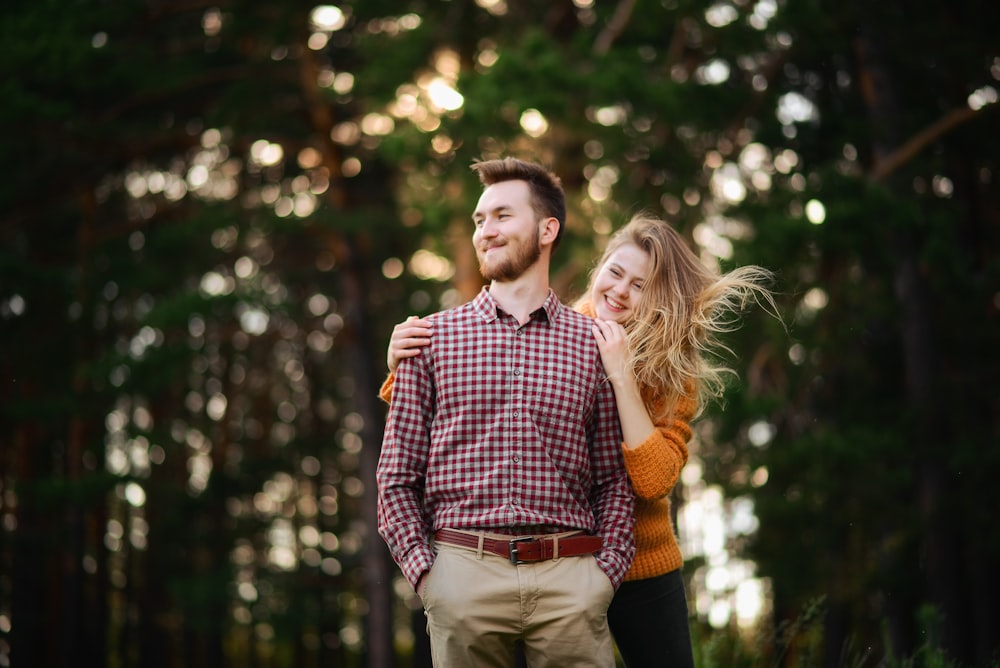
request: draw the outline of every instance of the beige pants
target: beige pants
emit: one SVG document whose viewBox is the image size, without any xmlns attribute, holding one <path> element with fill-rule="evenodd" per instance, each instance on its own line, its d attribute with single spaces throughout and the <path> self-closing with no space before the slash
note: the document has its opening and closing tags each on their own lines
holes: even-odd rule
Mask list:
<svg viewBox="0 0 1000 668">
<path fill-rule="evenodd" d="M 606 614 L 615 589 L 592 555 L 577 556 L 539 562 L 514 565 L 503 557 L 438 543 L 436 560 L 426 579 L 423 600 L 434 666 L 442 668 L 483 667 L 509 668 L 514 665 L 514 642 L 522 639 L 529 668 L 584 667 L 609 668 L 615 665 L 612 642 Z"/>
</svg>

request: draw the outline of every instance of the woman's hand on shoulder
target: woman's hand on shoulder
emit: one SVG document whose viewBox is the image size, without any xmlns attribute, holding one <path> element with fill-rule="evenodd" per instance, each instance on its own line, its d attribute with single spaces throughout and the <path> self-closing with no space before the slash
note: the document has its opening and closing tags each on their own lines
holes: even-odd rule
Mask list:
<svg viewBox="0 0 1000 668">
<path fill-rule="evenodd" d="M 624 327 L 618 323 L 611 321 L 595 319 L 592 328 L 593 333 L 598 346 L 606 374 L 611 381 L 624 378 L 625 364 L 628 354 L 627 336 Z"/>
<path fill-rule="evenodd" d="M 409 316 L 407 320 L 396 325 L 393 330 L 387 352 L 387 365 L 391 373 L 395 371 L 401 359 L 413 357 L 419 354 L 421 349 L 429 344 L 432 329 L 430 321 L 416 316 Z"/>
</svg>

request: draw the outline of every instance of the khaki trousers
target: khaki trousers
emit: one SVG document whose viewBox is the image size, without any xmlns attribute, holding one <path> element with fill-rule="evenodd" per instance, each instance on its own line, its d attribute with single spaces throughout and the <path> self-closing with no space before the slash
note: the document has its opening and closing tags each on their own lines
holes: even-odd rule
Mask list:
<svg viewBox="0 0 1000 668">
<path fill-rule="evenodd" d="M 615 663 L 612 641 L 607 621 L 607 610 L 614 594 L 614 588 L 591 554 L 515 565 L 503 557 L 451 545 L 436 544 L 437 556 L 431 571 L 427 574 L 423 600 L 434 666 L 442 668 L 479 667 L 511 668 L 514 664 L 514 643 L 519 639 L 524 642 L 527 663 L 530 668 L 561 668 L 574 667 L 614 668 Z"/>
</svg>

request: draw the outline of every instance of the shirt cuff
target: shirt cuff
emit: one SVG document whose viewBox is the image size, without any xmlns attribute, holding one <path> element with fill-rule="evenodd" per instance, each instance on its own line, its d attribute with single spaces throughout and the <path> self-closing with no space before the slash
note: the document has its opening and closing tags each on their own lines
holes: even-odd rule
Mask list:
<svg viewBox="0 0 1000 668">
<path fill-rule="evenodd" d="M 608 551 L 604 551 L 595 555 L 598 565 L 607 576 L 616 590 L 620 587 L 629 568 L 630 560 L 625 558 L 620 554 Z"/>
<path fill-rule="evenodd" d="M 400 563 L 400 568 L 404 576 L 415 591 L 419 580 L 422 575 L 430 570 L 434 561 L 434 556 L 429 546 L 421 545 L 414 548 Z"/>
</svg>

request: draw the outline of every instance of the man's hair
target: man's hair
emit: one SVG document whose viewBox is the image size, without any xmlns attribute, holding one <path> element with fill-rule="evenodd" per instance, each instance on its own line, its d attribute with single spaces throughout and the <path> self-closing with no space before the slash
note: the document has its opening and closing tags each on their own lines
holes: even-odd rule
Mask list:
<svg viewBox="0 0 1000 668">
<path fill-rule="evenodd" d="M 566 219 L 566 204 L 565 195 L 559 177 L 541 165 L 511 157 L 498 159 L 475 161 L 470 168 L 477 173 L 484 187 L 505 181 L 524 180 L 530 188 L 532 210 L 540 217 L 553 217 L 557 219 L 559 227 L 553 248 L 557 246 L 562 237 Z"/>
</svg>

